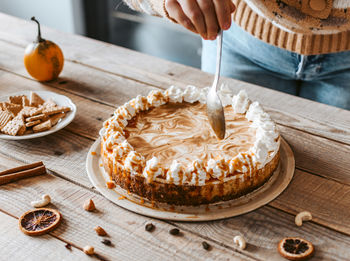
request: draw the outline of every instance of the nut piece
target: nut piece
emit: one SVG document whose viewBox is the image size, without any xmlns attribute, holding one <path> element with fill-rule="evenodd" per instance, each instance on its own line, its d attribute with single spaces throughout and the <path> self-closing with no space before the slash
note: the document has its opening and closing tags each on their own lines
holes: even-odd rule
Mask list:
<svg viewBox="0 0 350 261">
<path fill-rule="evenodd" d="M 207 242 L 203 241 L 202 243 L 202 247 L 206 250 L 210 250 L 210 246 L 211 247 Z"/>
<path fill-rule="evenodd" d="M 235 244 L 239 246 L 240 249 L 244 250 L 246 247 L 246 243 L 245 239 L 241 236 L 235 236 L 233 240 Z"/>
<path fill-rule="evenodd" d="M 88 245 L 83 248 L 83 252 L 88 255 L 93 255 L 94 253 L 94 247 L 93 247 L 89 245 Z"/>
<path fill-rule="evenodd" d="M 112 246 L 112 242 L 111 241 L 107 239 L 103 239 L 101 242 L 106 245 L 108 246 Z"/>
<path fill-rule="evenodd" d="M 172 235 L 179 235 L 180 231 L 178 228 L 174 228 L 172 229 L 168 232 Z"/>
<path fill-rule="evenodd" d="M 86 211 L 91 211 L 89 212 L 96 210 L 95 204 L 94 203 L 92 199 L 88 199 L 90 200 L 85 201 L 84 206 L 83 206 Z"/>
<path fill-rule="evenodd" d="M 94 229 L 99 236 L 105 236 L 108 234 L 106 232 L 102 227 L 98 226 L 94 228 Z"/>
<path fill-rule="evenodd" d="M 114 189 L 116 186 L 114 182 L 109 181 L 109 182 L 106 183 L 108 189 Z"/>
<path fill-rule="evenodd" d="M 148 223 L 147 225 L 146 223 L 145 229 L 146 231 L 151 232 L 155 229 L 155 227 L 152 223 Z"/>
<path fill-rule="evenodd" d="M 45 206 L 49 204 L 51 201 L 51 199 L 49 195 L 48 194 L 44 194 L 43 196 L 42 194 L 42 199 L 37 201 L 33 201 L 32 200 L 31 205 L 36 208 L 40 208 Z"/>
<path fill-rule="evenodd" d="M 303 212 L 298 213 L 295 218 L 295 224 L 298 226 L 302 226 L 303 221 L 308 221 L 312 219 L 312 216 L 310 212 L 306 211 L 301 211 Z"/>
</svg>

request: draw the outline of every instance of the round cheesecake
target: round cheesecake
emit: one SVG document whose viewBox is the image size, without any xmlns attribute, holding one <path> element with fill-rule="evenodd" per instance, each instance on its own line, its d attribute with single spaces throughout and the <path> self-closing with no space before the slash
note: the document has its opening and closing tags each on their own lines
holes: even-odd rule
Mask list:
<svg viewBox="0 0 350 261">
<path fill-rule="evenodd" d="M 236 95 L 232 95 L 228 89 L 222 88 L 219 94 L 224 107 L 226 126 L 226 132 L 225 139 L 221 140 L 217 139 L 208 122 L 205 103 L 208 88 L 198 89 L 192 85 L 183 90 L 173 86 L 163 92 L 159 91 L 151 91 L 148 96 L 138 96 L 116 109 L 113 116 L 105 122 L 100 132 L 101 140 L 101 155 L 104 168 L 116 185 L 128 192 L 151 201 L 179 205 L 195 205 L 206 204 L 229 200 L 242 196 L 263 185 L 270 177 L 278 165 L 279 159 L 280 136 L 273 121 L 257 102 L 250 102 L 245 91 L 241 91 Z"/>
</svg>

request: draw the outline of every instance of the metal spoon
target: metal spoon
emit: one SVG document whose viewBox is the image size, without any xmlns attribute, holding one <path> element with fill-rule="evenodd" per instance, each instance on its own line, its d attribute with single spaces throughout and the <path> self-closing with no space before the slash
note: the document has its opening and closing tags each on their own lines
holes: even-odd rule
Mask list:
<svg viewBox="0 0 350 261">
<path fill-rule="evenodd" d="M 221 29 L 217 38 L 217 48 L 216 67 L 216 71 L 214 81 L 211 88 L 208 93 L 207 98 L 207 114 L 209 122 L 218 139 L 224 139 L 225 135 L 226 126 L 225 125 L 225 119 L 224 112 L 221 101 L 217 93 L 218 81 L 219 83 L 220 70 L 222 50 L 222 39 L 223 35 Z"/>
</svg>

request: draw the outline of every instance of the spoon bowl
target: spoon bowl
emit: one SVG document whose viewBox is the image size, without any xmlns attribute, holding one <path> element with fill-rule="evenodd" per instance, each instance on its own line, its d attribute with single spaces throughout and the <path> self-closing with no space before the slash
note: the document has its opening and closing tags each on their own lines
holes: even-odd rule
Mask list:
<svg viewBox="0 0 350 261">
<path fill-rule="evenodd" d="M 224 139 L 226 130 L 224 112 L 221 101 L 215 89 L 211 88 L 208 94 L 207 99 L 207 113 L 209 122 L 212 128 L 216 135 L 220 140 Z"/>
</svg>

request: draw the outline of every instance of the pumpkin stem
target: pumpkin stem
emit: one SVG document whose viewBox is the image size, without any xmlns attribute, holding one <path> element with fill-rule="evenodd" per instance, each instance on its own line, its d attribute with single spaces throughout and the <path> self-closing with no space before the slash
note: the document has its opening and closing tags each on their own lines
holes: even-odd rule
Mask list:
<svg viewBox="0 0 350 261">
<path fill-rule="evenodd" d="M 41 37 L 41 33 L 40 22 L 39 24 L 38 20 L 36 20 L 34 16 L 31 18 L 31 20 L 36 22 L 38 26 L 38 29 L 37 42 L 41 42 L 46 41 Z"/>
</svg>

